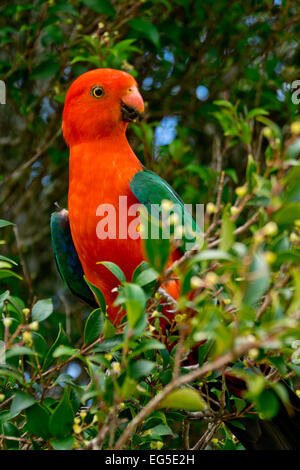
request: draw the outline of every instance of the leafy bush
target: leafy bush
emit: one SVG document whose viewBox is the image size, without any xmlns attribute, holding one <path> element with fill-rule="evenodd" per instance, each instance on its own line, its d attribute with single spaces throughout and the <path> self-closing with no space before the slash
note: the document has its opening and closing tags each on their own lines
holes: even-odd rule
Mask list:
<svg viewBox="0 0 300 470">
<path fill-rule="evenodd" d="M 31 309 L 19 298 L 6 291 L 1 296 L 2 320 L 1 335 L 6 351 L 6 363 L 1 364 L 1 413 L 2 441 L 5 448 L 65 449 L 80 448 L 151 449 L 192 447 L 237 448 L 241 446 L 222 423 L 230 422 L 240 427 L 238 419 L 247 416 L 270 419 L 277 415 L 280 403 L 289 408 L 289 396 L 279 380 L 283 378 L 292 384 L 299 371 L 300 250 L 299 164 L 296 159 L 299 141 L 297 125 L 283 133 L 266 116 L 266 112 L 260 109 L 252 110 L 245 116 L 229 102 L 222 101 L 216 114 L 231 146 L 240 141 L 251 147 L 251 130 L 254 118 L 268 124 L 262 131 L 266 144 L 266 168 L 261 168 L 258 159 L 249 154 L 245 185 L 236 188 L 232 201 L 223 201 L 224 171 L 220 176 L 216 202 L 206 206 L 204 247 L 188 252 L 171 266 L 165 267 L 165 250 L 169 250 L 168 245 L 149 240 L 145 246 L 150 263 L 136 269 L 131 283 L 124 281 L 124 274 L 113 264 L 106 265 L 121 281 L 117 303 L 127 311 L 121 326 L 116 329 L 108 320 L 101 292 L 91 285 L 99 303 L 99 308 L 91 312 L 83 324 L 81 337 L 74 342 L 60 323 L 55 340 L 49 341 L 53 308 L 51 299 L 37 300 Z M 174 275 L 180 279 L 182 286 L 181 294 L 176 303 L 167 298 L 160 286 Z M 225 379 L 225 372 L 243 380 L 247 387 L 241 397 L 232 393 Z M 15 276 L 14 261 L 1 256 L 1 277 Z M 163 304 L 169 304 L 174 313 L 166 329 L 161 322 Z M 80 372 L 78 379 L 71 375 L 75 363 Z M 190 360 L 194 350 L 198 352 L 196 362 Z M 214 391 L 214 398 L 207 394 L 208 390 Z"/>
<path fill-rule="evenodd" d="M 277 415 L 280 404 L 290 410 L 289 399 L 280 381 L 284 378 L 296 391 L 299 386 L 299 320 L 300 286 L 299 259 L 300 231 L 299 174 L 300 129 L 297 105 L 291 101 L 292 81 L 299 78 L 299 8 L 291 0 L 234 2 L 171 1 L 34 0 L 30 2 L 5 2 L 0 8 L 1 79 L 5 80 L 8 104 L 0 106 L 2 126 L 0 172 L 2 216 L 17 225 L 1 220 L 0 293 L 0 338 L 1 342 L 0 389 L 0 447 L 6 449 L 113 449 L 170 449 L 187 448 L 242 449 L 232 430 L 242 428 L 240 417 L 270 419 Z M 131 283 L 121 283 L 118 301 L 128 312 L 118 330 L 109 322 L 101 293 L 91 286 L 99 298 L 99 307 L 92 312 L 69 296 L 58 277 L 50 248 L 49 217 L 56 199 L 64 206 L 67 192 L 67 151 L 61 137 L 60 125 L 65 92 L 74 78 L 94 67 L 113 67 L 129 71 L 137 78 L 147 105 L 145 122 L 130 128 L 128 137 L 143 164 L 162 175 L 188 203 L 206 203 L 204 247 L 188 253 L 171 267 L 164 267 L 169 244 L 158 245 L 154 240 L 146 246 L 150 265 L 137 268 Z M 182 290 L 177 303 L 166 296 L 159 286 L 172 276 L 180 277 Z M 245 385 L 243 396 L 234 395 L 227 379 L 229 375 Z M 164 327 L 161 303 L 167 303 L 174 312 L 172 323 Z M 122 276 L 115 266 L 109 267 Z"/>
</svg>

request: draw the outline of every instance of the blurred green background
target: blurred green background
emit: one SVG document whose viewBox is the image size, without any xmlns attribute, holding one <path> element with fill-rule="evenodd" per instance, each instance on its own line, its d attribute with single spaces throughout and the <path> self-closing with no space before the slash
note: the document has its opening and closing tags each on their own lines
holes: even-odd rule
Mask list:
<svg viewBox="0 0 300 470">
<path fill-rule="evenodd" d="M 218 177 L 222 168 L 226 173 L 223 201 L 231 200 L 235 186 L 243 184 L 248 153 L 262 159 L 264 143 L 261 124 L 255 120 L 251 145 L 238 140 L 229 144 L 218 122 L 214 100 L 226 99 L 239 106 L 240 113 L 258 107 L 269 111 L 269 118 L 284 128 L 296 119 L 299 107 L 291 101 L 291 83 L 300 77 L 300 13 L 299 2 L 284 0 L 231 1 L 177 0 L 117 0 L 32 1 L 2 2 L 0 9 L 0 78 L 6 82 L 7 104 L 0 106 L 0 185 L 1 217 L 18 224 L 19 243 L 32 280 L 34 293 L 37 297 L 53 296 L 57 309 L 63 313 L 82 308 L 66 291 L 57 273 L 51 248 L 49 220 L 56 201 L 63 207 L 67 207 L 68 175 L 68 152 L 60 132 L 64 98 L 69 85 L 79 75 L 96 67 L 108 67 L 126 70 L 136 77 L 146 104 L 146 120 L 140 126 L 130 126 L 128 134 L 133 147 L 143 163 L 166 179 L 188 203 L 205 203 L 215 200 Z M 4 230 L 9 254 L 18 259 L 18 251 L 13 232 L 9 228 Z M 12 287 L 15 294 L 26 299 L 27 291 L 19 292 L 23 285 L 13 278 L 0 279 L 4 287 Z"/>
</svg>

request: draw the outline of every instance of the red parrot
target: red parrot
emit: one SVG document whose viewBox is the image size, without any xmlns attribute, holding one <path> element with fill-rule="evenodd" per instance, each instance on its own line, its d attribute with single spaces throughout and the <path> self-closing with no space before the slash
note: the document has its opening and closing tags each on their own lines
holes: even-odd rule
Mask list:
<svg viewBox="0 0 300 470">
<path fill-rule="evenodd" d="M 112 262 L 119 266 L 125 274 L 126 280 L 130 282 L 134 271 L 145 259 L 141 237 L 130 237 L 125 233 L 119 234 L 120 196 L 127 196 L 127 207 L 137 204 L 143 204 L 149 210 L 152 205 L 161 204 L 164 199 L 181 206 L 193 230 L 197 229 L 191 215 L 186 211 L 180 198 L 168 184 L 157 175 L 144 169 L 128 143 L 126 136 L 127 123 L 138 120 L 144 112 L 144 104 L 135 80 L 130 74 L 121 71 L 109 69 L 96 69 L 82 75 L 74 81 L 67 93 L 63 115 L 63 134 L 70 151 L 70 163 L 68 209 L 54 213 L 51 217 L 51 235 L 56 260 L 61 276 L 72 292 L 94 307 L 98 305 L 83 278 L 84 273 L 90 283 L 99 288 L 104 295 L 110 320 L 118 325 L 121 318 L 118 307 L 113 306 L 119 281 L 106 267 L 98 263 L 102 261 Z M 276 418 L 269 422 L 244 418 L 240 420 L 244 430 L 227 423 L 234 433 L 248 449 L 299 449 L 300 415 L 299 398 L 287 387 L 291 402 L 295 413 L 293 417 L 289 416 L 283 405 Z M 99 219 L 99 206 L 107 204 L 114 209 L 116 217 L 115 237 L 101 238 L 97 230 Z M 177 298 L 179 285 L 173 280 L 165 288 L 172 297 Z M 134 217 L 128 218 L 128 226 Z M 179 254 L 174 251 L 173 259 Z"/>
<path fill-rule="evenodd" d="M 110 319 L 116 324 L 120 322 L 119 307 L 113 306 L 119 281 L 105 266 L 97 264 L 101 261 L 113 262 L 121 268 L 125 275 L 127 281 L 131 281 L 133 272 L 141 262 L 145 260 L 141 237 L 133 238 L 126 233 L 119 234 L 120 197 L 127 196 L 127 207 L 143 204 L 147 206 L 161 202 L 166 199 L 183 206 L 182 201 L 167 183 L 152 172 L 145 170 L 129 145 L 126 135 L 128 123 L 140 119 L 144 111 L 144 102 L 138 90 L 136 80 L 128 73 L 111 69 L 96 69 L 82 75 L 73 82 L 67 94 L 63 114 L 63 135 L 70 149 L 68 211 L 52 215 L 52 238 L 57 261 L 62 276 L 71 289 L 85 299 L 90 297 L 82 280 L 83 273 L 90 282 L 101 290 L 105 298 Z M 99 221 L 99 208 L 101 204 L 110 205 L 115 209 L 116 219 L 116 238 L 99 239 L 97 228 Z M 74 261 L 70 259 L 70 245 L 73 241 L 83 272 Z M 175 298 L 178 293 L 178 285 L 174 281 L 168 283 L 167 290 Z M 59 226 L 68 228 L 68 218 L 71 234 L 60 236 Z M 127 227 L 135 216 L 128 216 Z M 66 250 L 69 254 L 69 259 L 65 260 Z M 70 264 L 76 267 L 70 273 Z M 75 272 L 79 274 L 80 280 Z"/>
</svg>

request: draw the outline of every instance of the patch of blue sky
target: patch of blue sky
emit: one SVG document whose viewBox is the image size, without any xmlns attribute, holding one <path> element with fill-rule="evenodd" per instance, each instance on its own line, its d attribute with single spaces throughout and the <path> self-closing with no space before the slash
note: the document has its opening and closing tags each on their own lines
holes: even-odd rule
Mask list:
<svg viewBox="0 0 300 470">
<path fill-rule="evenodd" d="M 285 100 L 285 96 L 284 92 L 280 89 L 277 89 L 276 95 L 277 93 L 277 99 L 282 102 L 286 101 Z"/>
<path fill-rule="evenodd" d="M 42 178 L 41 182 L 43 187 L 44 186 L 45 187 L 49 185 L 51 181 L 51 177 L 50 175 L 46 175 Z"/>
<path fill-rule="evenodd" d="M 81 374 L 82 370 L 81 366 L 75 362 L 71 362 L 68 367 L 66 373 L 72 377 L 74 379 L 75 379 Z"/>
<path fill-rule="evenodd" d="M 165 116 L 161 121 L 158 127 L 156 127 L 154 135 L 155 146 L 160 146 L 169 145 L 175 138 L 177 134 L 176 125 L 177 127 L 178 122 L 178 118 L 174 116 Z"/>
<path fill-rule="evenodd" d="M 46 122 L 49 115 L 53 113 L 54 111 L 50 103 L 49 97 L 45 97 L 42 102 L 41 107 L 41 115 L 42 119 Z"/>
<path fill-rule="evenodd" d="M 173 64 L 175 63 L 175 58 L 173 52 L 172 52 L 167 48 L 165 48 L 163 52 L 163 54 L 164 60 L 165 60 Z"/>
<path fill-rule="evenodd" d="M 209 95 L 209 91 L 207 87 L 203 85 L 199 85 L 196 89 L 196 95 L 198 99 L 202 101 L 206 101 L 208 99 Z"/>
<path fill-rule="evenodd" d="M 142 87 L 143 89 L 147 91 L 148 91 L 152 88 L 153 82 L 153 78 L 151 77 L 147 77 L 143 80 Z"/>
</svg>

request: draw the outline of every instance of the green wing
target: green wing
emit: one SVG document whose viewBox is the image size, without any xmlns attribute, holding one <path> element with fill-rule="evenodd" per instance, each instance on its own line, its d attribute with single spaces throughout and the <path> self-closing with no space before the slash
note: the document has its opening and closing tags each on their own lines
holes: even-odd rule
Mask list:
<svg viewBox="0 0 300 470">
<path fill-rule="evenodd" d="M 149 213 L 153 214 L 153 205 L 161 205 L 163 200 L 169 200 L 175 205 L 177 209 L 176 213 L 178 213 L 182 223 L 184 222 L 185 232 L 189 231 L 190 235 L 185 237 L 183 240 L 183 247 L 185 251 L 187 243 L 191 244 L 196 243 L 196 238 L 192 236 L 192 232 L 202 233 L 200 229 L 196 223 L 188 209 L 184 205 L 183 201 L 180 197 L 169 184 L 156 174 L 149 170 L 145 169 L 136 173 L 130 183 L 130 187 L 133 193 L 140 203 L 146 206 Z"/>
<path fill-rule="evenodd" d="M 70 229 L 69 222 L 68 211 L 64 209 L 56 212 L 51 215 L 51 238 L 57 266 L 60 274 L 63 280 L 72 293 L 74 294 L 94 308 L 98 307 L 91 291 L 83 279 L 84 273 L 73 242 Z"/>
</svg>

